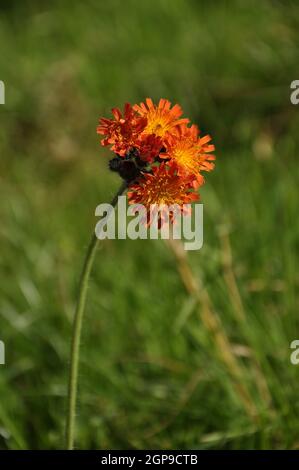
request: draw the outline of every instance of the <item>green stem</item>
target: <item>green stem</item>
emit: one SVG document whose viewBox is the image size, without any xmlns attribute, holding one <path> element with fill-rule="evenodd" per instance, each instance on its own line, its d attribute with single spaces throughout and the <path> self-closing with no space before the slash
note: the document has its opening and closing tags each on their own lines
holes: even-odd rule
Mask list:
<svg viewBox="0 0 299 470">
<path fill-rule="evenodd" d="M 70 358 L 69 380 L 68 391 L 68 405 L 66 427 L 66 445 L 68 450 L 72 450 L 74 446 L 75 420 L 77 393 L 79 355 L 82 324 L 87 292 L 88 282 L 94 259 L 98 244 L 98 239 L 94 233 L 93 233 L 85 258 L 79 284 L 79 291 L 77 304 L 74 316 L 72 331 L 72 338 Z M 126 187 L 124 182 L 114 197 L 110 204 L 114 207 L 116 207 L 118 201 L 118 197 L 123 193 Z"/>
</svg>

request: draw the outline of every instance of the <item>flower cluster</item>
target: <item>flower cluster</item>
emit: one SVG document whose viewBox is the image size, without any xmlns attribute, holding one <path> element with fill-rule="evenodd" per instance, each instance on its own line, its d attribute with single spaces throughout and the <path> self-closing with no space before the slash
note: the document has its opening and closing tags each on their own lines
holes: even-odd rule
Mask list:
<svg viewBox="0 0 299 470">
<path fill-rule="evenodd" d="M 214 149 L 209 135 L 201 137 L 198 127 L 194 124 L 189 126 L 189 119 L 182 117 L 183 112 L 178 103 L 172 107 L 168 100 L 162 98 L 156 106 L 151 99 L 147 98 L 145 102 L 131 106 L 128 102 L 125 106 L 123 113 L 117 108 L 112 109 L 113 119 L 101 118 L 96 132 L 103 136 L 101 143 L 104 147 L 109 145 L 115 156 L 109 162 L 110 169 L 117 172 L 127 182 L 129 204 L 142 204 L 149 210 L 152 205 L 172 205 L 176 204 L 182 207 L 186 203 L 200 199 L 196 191 L 205 181 L 201 171 L 211 171 L 214 166 L 215 157 L 212 153 Z"/>
</svg>

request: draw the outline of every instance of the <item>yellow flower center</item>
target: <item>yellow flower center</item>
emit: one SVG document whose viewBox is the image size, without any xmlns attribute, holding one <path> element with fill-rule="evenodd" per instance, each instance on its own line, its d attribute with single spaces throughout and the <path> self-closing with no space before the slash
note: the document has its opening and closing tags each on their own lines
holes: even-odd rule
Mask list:
<svg viewBox="0 0 299 470">
<path fill-rule="evenodd" d="M 181 188 L 179 183 L 176 178 L 174 181 L 166 180 L 158 177 L 156 181 L 151 180 L 147 186 L 147 190 L 145 190 L 145 205 L 149 207 L 151 204 L 164 205 L 168 205 L 177 204 L 181 205 L 183 202 Z"/>
<path fill-rule="evenodd" d="M 161 114 L 160 110 L 152 110 L 154 111 L 148 113 L 147 117 L 148 121 L 147 125 L 144 130 L 145 133 L 150 134 L 154 134 L 160 137 L 163 137 L 169 128 L 171 128 L 171 124 L 167 118 Z"/>
<path fill-rule="evenodd" d="M 171 154 L 171 156 L 180 166 L 185 168 L 188 172 L 192 172 L 197 170 L 198 163 L 197 156 L 197 152 L 195 147 L 191 145 L 178 145 Z"/>
</svg>

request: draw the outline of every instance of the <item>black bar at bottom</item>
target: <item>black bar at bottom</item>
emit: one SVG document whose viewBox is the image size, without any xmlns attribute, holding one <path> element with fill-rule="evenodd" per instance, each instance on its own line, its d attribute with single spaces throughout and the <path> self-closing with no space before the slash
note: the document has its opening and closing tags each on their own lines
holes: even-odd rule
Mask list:
<svg viewBox="0 0 299 470">
<path fill-rule="evenodd" d="M 87 465 L 91 468 L 104 468 L 111 465 L 115 466 L 119 465 L 125 468 L 137 468 L 146 465 L 178 465 L 182 466 L 186 465 L 190 465 L 194 468 L 204 468 L 212 463 L 218 465 L 233 465 L 233 468 L 238 468 L 251 467 L 256 464 L 267 465 L 276 464 L 285 466 L 299 463 L 299 451 L 215 451 L 177 450 L 173 451 L 165 450 L 138 450 L 134 451 L 102 450 L 83 451 L 79 450 L 71 451 L 20 451 L 8 450 L 6 451 L 0 451 L 0 466 L 7 464 L 15 465 L 20 468 L 37 464 L 41 467 L 53 467 L 53 465 L 66 463 L 70 464 Z"/>
</svg>

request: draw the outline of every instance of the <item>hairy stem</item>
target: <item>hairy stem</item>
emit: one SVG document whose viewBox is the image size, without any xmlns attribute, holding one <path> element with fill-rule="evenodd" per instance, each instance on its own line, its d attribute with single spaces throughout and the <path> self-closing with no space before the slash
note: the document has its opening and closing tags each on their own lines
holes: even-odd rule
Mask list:
<svg viewBox="0 0 299 470">
<path fill-rule="evenodd" d="M 85 258 L 80 278 L 78 298 L 73 322 L 69 374 L 68 397 L 68 404 L 66 424 L 66 446 L 68 450 L 72 450 L 74 447 L 75 421 L 77 395 L 78 381 L 78 372 L 80 345 L 82 324 L 89 278 L 98 244 L 98 239 L 95 233 L 93 233 Z M 124 182 L 110 203 L 114 207 L 116 207 L 118 201 L 118 197 L 123 193 L 126 188 L 126 184 Z"/>
</svg>

